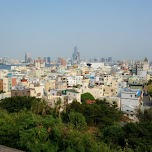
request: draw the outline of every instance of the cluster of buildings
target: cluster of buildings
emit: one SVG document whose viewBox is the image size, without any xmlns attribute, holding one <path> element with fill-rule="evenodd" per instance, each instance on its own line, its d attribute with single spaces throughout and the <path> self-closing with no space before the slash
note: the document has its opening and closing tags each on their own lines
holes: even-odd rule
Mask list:
<svg viewBox="0 0 152 152">
<path fill-rule="evenodd" d="M 88 60 L 91 62 L 109 62 L 109 63 L 113 62 L 112 57 L 105 58 L 101 57 L 103 58 L 95 58 Z"/>
<path fill-rule="evenodd" d="M 116 105 L 127 116 L 132 119 L 136 119 L 135 115 L 138 109 L 142 108 L 143 104 L 144 85 L 148 80 L 152 79 L 152 70 L 149 62 L 147 58 L 143 60 L 139 61 L 122 61 L 116 62 L 112 64 L 108 64 L 103 62 L 85 62 L 80 61 L 80 54 L 75 46 L 72 61 L 73 64 L 69 65 L 66 64 L 66 60 L 62 58 L 58 58 L 58 62 L 62 62 L 65 64 L 60 64 L 57 66 L 54 65 L 49 67 L 45 67 L 46 60 L 49 61 L 49 58 L 43 59 L 39 58 L 34 60 L 34 64 L 21 66 L 12 66 L 11 70 L 1 69 L 0 72 L 0 100 L 7 97 L 22 96 L 33 96 L 37 98 L 43 98 L 47 101 L 50 106 L 54 106 L 58 99 L 61 99 L 61 106 L 63 109 L 65 105 L 71 103 L 75 100 L 81 103 L 81 94 L 88 92 L 92 94 L 96 99 L 104 99 L 112 105 Z M 27 55 L 26 60 L 31 60 Z"/>
</svg>

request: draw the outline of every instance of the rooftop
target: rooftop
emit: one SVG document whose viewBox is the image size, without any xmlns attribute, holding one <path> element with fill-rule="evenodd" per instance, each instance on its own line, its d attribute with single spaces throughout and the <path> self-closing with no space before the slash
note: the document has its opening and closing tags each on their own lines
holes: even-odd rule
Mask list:
<svg viewBox="0 0 152 152">
<path fill-rule="evenodd" d="M 73 89 L 70 89 L 66 90 L 66 91 L 74 93 L 79 93 L 79 92 Z"/>
</svg>

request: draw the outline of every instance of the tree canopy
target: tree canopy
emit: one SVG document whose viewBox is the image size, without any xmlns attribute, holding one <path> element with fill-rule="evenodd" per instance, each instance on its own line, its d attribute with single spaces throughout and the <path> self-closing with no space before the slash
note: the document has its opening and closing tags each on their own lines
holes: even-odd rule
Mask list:
<svg viewBox="0 0 152 152">
<path fill-rule="evenodd" d="M 69 105 L 67 105 L 66 109 L 61 113 L 61 117 L 59 117 L 59 113 L 57 112 L 60 106 L 60 102 L 57 102 L 56 108 L 52 109 L 48 107 L 47 102 L 43 100 L 30 97 L 17 97 L 15 98 L 8 98 L 4 100 L 0 103 L 0 144 L 22 150 L 32 152 L 100 152 L 141 152 L 145 151 L 150 152 L 152 151 L 152 128 L 151 109 L 146 110 L 145 112 L 140 114 L 138 123 L 129 123 L 123 124 L 121 120 L 123 115 L 120 111 L 113 106 L 109 105 L 105 100 L 96 100 L 96 102 L 90 105 L 88 104 L 81 104 L 75 101 Z"/>
<path fill-rule="evenodd" d="M 86 102 L 86 100 L 95 100 L 92 94 L 91 94 L 87 92 L 83 94 L 81 94 L 81 100 L 82 102 Z"/>
</svg>

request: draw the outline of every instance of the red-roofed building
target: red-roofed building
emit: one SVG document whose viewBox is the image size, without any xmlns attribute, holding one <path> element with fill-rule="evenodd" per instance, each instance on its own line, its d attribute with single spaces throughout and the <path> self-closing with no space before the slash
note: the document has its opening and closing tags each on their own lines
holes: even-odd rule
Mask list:
<svg viewBox="0 0 152 152">
<path fill-rule="evenodd" d="M 94 104 L 95 102 L 95 100 L 86 100 L 86 103 L 89 104 Z"/>
</svg>

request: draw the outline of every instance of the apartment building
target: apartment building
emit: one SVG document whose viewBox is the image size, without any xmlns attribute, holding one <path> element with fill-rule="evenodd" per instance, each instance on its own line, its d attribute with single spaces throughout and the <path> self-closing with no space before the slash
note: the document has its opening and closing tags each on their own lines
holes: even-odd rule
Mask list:
<svg viewBox="0 0 152 152">
<path fill-rule="evenodd" d="M 3 79 L 0 79 L 0 92 L 3 92 Z"/>
<path fill-rule="evenodd" d="M 20 85 L 16 85 L 18 86 L 13 87 L 11 91 L 11 97 L 18 96 L 30 96 L 31 95 L 30 90 L 30 88 L 25 88 L 27 87 Z"/>
<path fill-rule="evenodd" d="M 131 117 L 134 117 L 135 113 L 136 115 L 137 110 L 141 108 L 142 104 L 143 94 L 142 90 L 132 89 L 123 89 L 125 90 L 121 91 L 121 111 L 122 111 L 127 114 Z"/>
<path fill-rule="evenodd" d="M 110 96 L 108 97 L 113 96 L 117 96 L 118 94 L 118 89 L 115 87 L 108 86 L 104 86 L 102 87 L 103 91 L 103 96 L 105 97 Z"/>
</svg>

